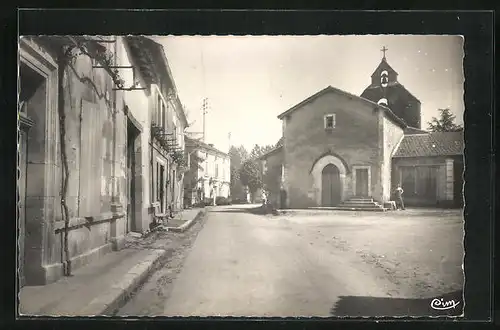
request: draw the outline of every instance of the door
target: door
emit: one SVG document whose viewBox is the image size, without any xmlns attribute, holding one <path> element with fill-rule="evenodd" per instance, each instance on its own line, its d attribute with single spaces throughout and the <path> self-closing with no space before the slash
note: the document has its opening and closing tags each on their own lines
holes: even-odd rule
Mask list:
<svg viewBox="0 0 500 330">
<path fill-rule="evenodd" d="M 22 130 L 20 131 L 19 154 L 19 167 L 20 175 L 18 185 L 19 183 L 19 219 L 18 217 L 19 225 L 19 234 L 18 239 L 19 243 L 18 265 L 19 269 L 19 281 L 20 287 L 24 286 L 25 282 L 24 263 L 25 257 L 24 253 L 25 249 L 25 227 L 26 222 L 25 215 L 26 182 L 27 173 L 27 132 Z"/>
<path fill-rule="evenodd" d="M 341 191 L 339 170 L 336 166 L 332 164 L 328 164 L 322 171 L 322 206 L 330 207 L 335 206 L 339 204 L 341 199 Z"/>
<path fill-rule="evenodd" d="M 165 177 L 164 179 L 165 167 L 162 165 L 159 166 L 160 170 L 159 181 L 160 183 L 159 188 L 160 208 L 162 213 L 166 212 L 165 211 L 165 202 L 166 204 L 165 197 Z"/>
<path fill-rule="evenodd" d="M 136 205 L 136 198 L 135 194 L 136 188 L 136 160 L 135 145 L 135 141 L 138 135 L 138 131 L 129 120 L 127 131 L 127 232 L 135 231 L 136 229 L 135 223 Z"/>
<path fill-rule="evenodd" d="M 369 193 L 368 192 L 368 169 L 356 169 L 356 194 L 357 196 L 368 197 Z"/>
<path fill-rule="evenodd" d="M 176 176 L 176 171 L 174 170 L 172 170 L 171 187 L 171 206 L 172 210 L 175 210 L 175 200 L 176 196 L 175 192 Z"/>
<path fill-rule="evenodd" d="M 423 202 L 427 204 L 433 204 L 437 203 L 437 186 L 436 182 L 437 176 L 437 168 L 433 166 L 417 166 L 416 186 L 416 190 L 418 198 Z"/>
</svg>

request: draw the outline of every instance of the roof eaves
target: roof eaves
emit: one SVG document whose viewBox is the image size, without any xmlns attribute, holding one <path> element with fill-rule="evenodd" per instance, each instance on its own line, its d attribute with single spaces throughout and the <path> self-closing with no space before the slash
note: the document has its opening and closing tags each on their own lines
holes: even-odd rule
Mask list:
<svg viewBox="0 0 500 330">
<path fill-rule="evenodd" d="M 395 154 L 392 158 L 411 158 L 430 157 L 434 157 L 453 156 L 461 156 L 463 155 L 463 151 L 462 153 L 458 152 L 451 152 L 449 153 L 429 154 L 413 154 L 409 155 L 407 154 L 399 155 Z"/>
<path fill-rule="evenodd" d="M 299 108 L 301 106 L 309 102 L 325 93 L 325 92 L 330 91 L 336 92 L 345 96 L 352 98 L 361 100 L 379 109 L 382 109 L 389 112 L 389 115 L 399 124 L 405 129 L 407 125 L 388 108 L 384 106 L 378 104 L 368 99 L 362 97 L 339 89 L 331 86 L 329 86 L 316 93 L 284 112 L 277 117 L 281 119 L 288 114 Z"/>
<path fill-rule="evenodd" d="M 269 151 L 258 157 L 258 159 L 262 159 L 261 160 L 268 157 L 269 156 L 275 153 L 281 149 L 282 149 L 283 146 L 281 145 L 279 146 L 278 146 Z"/>
<path fill-rule="evenodd" d="M 294 111 L 303 105 L 309 102 L 325 93 L 327 91 L 333 88 L 332 86 L 327 86 L 327 87 L 323 89 L 303 100 L 277 116 L 278 119 L 281 119 L 290 113 Z"/>
</svg>

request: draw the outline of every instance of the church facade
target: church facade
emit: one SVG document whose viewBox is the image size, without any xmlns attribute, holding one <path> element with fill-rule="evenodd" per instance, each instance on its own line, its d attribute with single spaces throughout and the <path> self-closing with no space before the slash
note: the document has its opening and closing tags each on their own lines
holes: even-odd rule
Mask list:
<svg viewBox="0 0 500 330">
<path fill-rule="evenodd" d="M 353 200 L 371 200 L 381 206 L 392 199 L 392 193 L 397 183 L 402 184 L 409 205 L 461 204 L 463 137 L 462 132 L 431 133 L 421 129 L 421 102 L 397 81 L 397 71 L 392 69 L 384 56 L 371 78 L 371 83 L 360 96 L 354 95 L 330 86 L 316 93 L 278 116 L 282 123 L 282 137 L 274 150 L 260 157 L 265 171 L 271 170 L 278 174 L 272 176 L 276 182 L 265 182 L 271 200 L 282 208 L 339 207 Z"/>
</svg>

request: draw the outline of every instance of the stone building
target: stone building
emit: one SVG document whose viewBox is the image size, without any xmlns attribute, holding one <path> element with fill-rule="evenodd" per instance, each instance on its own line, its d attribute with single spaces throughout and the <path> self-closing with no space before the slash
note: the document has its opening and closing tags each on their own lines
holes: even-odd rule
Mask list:
<svg viewBox="0 0 500 330">
<path fill-rule="evenodd" d="M 165 212 L 169 209 L 176 211 L 183 208 L 183 184 L 184 174 L 187 169 L 184 153 L 184 132 L 188 125 L 184 109 L 179 99 L 173 77 L 162 45 L 148 38 L 140 36 L 125 37 L 131 55 L 137 59 L 137 65 L 146 85 L 149 98 L 149 107 L 143 107 L 137 106 L 137 110 L 142 112 L 144 128 L 144 141 L 140 144 L 143 151 L 140 163 L 135 163 L 135 168 L 142 169 L 142 179 L 135 184 L 136 192 L 143 200 L 143 207 L 138 215 L 151 221 L 153 203 L 159 203 L 161 212 Z M 147 182 L 147 189 L 142 189 L 138 187 Z"/>
<path fill-rule="evenodd" d="M 65 270 L 73 270 L 97 259 L 104 254 L 121 248 L 128 231 L 145 231 L 151 221 L 151 208 L 149 190 L 156 177 L 151 177 L 150 121 L 156 108 L 157 83 L 165 96 L 169 90 L 175 90 L 163 51 L 151 41 L 145 40 L 141 48 L 153 48 L 158 56 L 142 58 L 138 52 L 134 52 L 136 40 L 126 37 L 54 36 L 21 38 L 19 46 L 19 118 L 18 237 L 18 265 L 20 285 L 41 285 L 55 281 L 65 274 Z M 182 130 L 187 125 L 178 99 L 174 97 L 180 123 L 178 127 Z M 161 84 L 147 75 L 147 67 L 153 68 L 157 75 L 163 75 Z"/>
<path fill-rule="evenodd" d="M 282 138 L 276 148 L 261 157 L 266 168 L 276 172 L 275 181 L 267 184 L 272 187 L 272 201 L 283 207 L 297 208 L 312 207 L 326 207 L 351 208 L 361 199 L 372 204 L 372 208 L 380 209 L 385 202 L 391 200 L 394 189 L 398 183 L 402 183 L 408 205 L 462 205 L 463 133 L 459 132 L 431 133 L 421 129 L 420 101 L 397 81 L 398 74 L 389 66 L 385 56 L 371 77 L 371 83 L 360 97 L 329 86 L 277 116 L 282 122 Z"/>
<path fill-rule="evenodd" d="M 190 205 L 194 205 L 200 201 L 207 199 L 214 199 L 220 196 L 227 198 L 230 196 L 230 181 L 231 177 L 230 164 L 230 158 L 228 154 L 216 149 L 213 145 L 187 137 L 186 138 L 186 152 L 189 157 L 189 170 L 186 174 L 184 189 L 185 202 Z"/>
</svg>

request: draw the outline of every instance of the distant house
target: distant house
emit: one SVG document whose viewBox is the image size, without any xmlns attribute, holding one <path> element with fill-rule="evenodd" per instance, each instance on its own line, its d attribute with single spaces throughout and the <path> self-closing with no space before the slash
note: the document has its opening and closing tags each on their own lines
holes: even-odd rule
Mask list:
<svg viewBox="0 0 500 330">
<path fill-rule="evenodd" d="M 193 205 L 206 199 L 213 199 L 220 196 L 227 198 L 230 196 L 230 181 L 231 177 L 230 166 L 230 158 L 228 154 L 219 150 L 210 144 L 187 137 L 185 137 L 186 151 L 189 161 L 189 170 L 186 172 L 184 182 L 184 200 L 187 205 Z"/>
<path fill-rule="evenodd" d="M 282 208 L 327 207 L 338 207 L 354 199 L 372 200 L 380 205 L 391 200 L 394 189 L 398 183 L 402 184 L 407 205 L 451 205 L 462 206 L 463 136 L 463 132 L 430 133 L 421 129 L 420 101 L 397 81 L 398 75 L 384 58 L 371 77 L 371 83 L 361 95 L 357 96 L 329 86 L 277 116 L 282 122 L 282 138 L 275 149 L 260 157 L 264 171 L 274 171 L 267 183 L 271 192 L 271 200 Z"/>
</svg>

